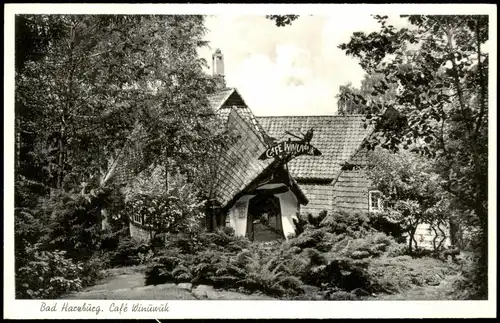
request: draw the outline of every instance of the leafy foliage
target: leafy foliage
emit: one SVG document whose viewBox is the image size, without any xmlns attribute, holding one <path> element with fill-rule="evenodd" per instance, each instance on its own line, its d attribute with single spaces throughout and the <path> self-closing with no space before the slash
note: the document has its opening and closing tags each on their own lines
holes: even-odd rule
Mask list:
<svg viewBox="0 0 500 323">
<path fill-rule="evenodd" d="M 374 293 L 392 293 L 404 290 L 416 285 L 434 284 L 444 275 L 449 273 L 449 267 L 440 260 L 426 257 L 417 259 L 406 256 L 402 256 L 405 250 L 404 245 L 397 243 L 394 238 L 376 230 L 370 226 L 370 219 L 365 216 L 340 212 L 329 215 L 325 213 L 321 222 L 305 226 L 305 231 L 296 237 L 282 243 L 277 242 L 271 245 L 251 244 L 243 238 L 238 238 L 222 229 L 215 233 L 202 233 L 194 237 L 181 234 L 172 234 L 168 236 L 166 248 L 156 256 L 146 275 L 146 284 L 159 284 L 169 282 L 190 282 L 194 284 L 206 284 L 225 289 L 233 289 L 250 293 L 258 291 L 273 296 L 288 299 L 309 299 L 310 295 L 306 293 L 307 286 L 313 286 L 323 299 L 340 299 L 351 300 Z"/>
<path fill-rule="evenodd" d="M 393 83 L 389 84 L 385 82 L 383 74 L 366 74 L 361 82 L 361 87 L 358 89 L 353 87 L 352 83 L 348 83 L 339 87 L 339 92 L 336 96 L 337 100 L 338 113 L 342 115 L 355 114 L 366 114 L 367 110 L 367 104 L 372 102 L 382 109 L 387 106 L 390 106 L 395 100 L 397 92 L 397 84 Z M 379 113 L 384 111 L 376 109 Z M 379 93 L 382 89 L 383 93 Z M 368 119 L 371 115 L 367 116 Z"/>
<path fill-rule="evenodd" d="M 413 253 L 413 247 L 419 249 L 414 235 L 418 225 L 424 223 L 429 223 L 433 229 L 440 224 L 449 222 L 449 202 L 450 198 L 449 193 L 443 190 L 439 182 L 439 176 L 435 171 L 434 165 L 423 157 L 402 151 L 396 154 L 378 149 L 369 156 L 371 166 L 367 173 L 374 185 L 382 192 L 384 202 L 386 206 L 385 211 L 381 216 L 391 222 L 399 223 L 403 231 L 409 233 L 409 251 Z"/>
<path fill-rule="evenodd" d="M 46 243 L 46 247 L 52 249 L 66 250 L 69 256 L 79 259 L 88 259 L 100 248 L 102 239 L 101 228 L 101 208 L 107 205 L 108 190 L 97 190 L 82 184 L 82 190 L 69 192 L 61 191 L 56 192 L 50 197 L 42 199 L 38 208 L 44 212 L 46 218 L 50 219 L 49 228 L 49 234 L 41 239 L 42 242 Z"/>
<path fill-rule="evenodd" d="M 381 258 L 372 262 L 368 268 L 368 272 L 378 286 L 384 291 L 390 293 L 394 293 L 409 289 L 413 286 L 438 285 L 444 276 L 449 274 L 453 274 L 454 270 L 434 258 L 426 257 L 414 259 L 408 256 L 401 256 L 389 258 Z"/>
<path fill-rule="evenodd" d="M 76 290 L 82 287 L 82 282 L 78 274 L 82 268 L 66 257 L 64 251 L 40 251 L 34 246 L 27 245 L 25 253 L 29 258 L 24 260 L 25 265 L 20 265 L 17 271 L 16 280 L 17 284 L 16 293 L 16 298 L 54 298 L 69 291 Z"/>
<path fill-rule="evenodd" d="M 295 228 L 296 235 L 299 235 L 304 232 L 305 229 L 309 226 L 311 226 L 318 227 L 321 222 L 328 214 L 327 210 L 323 210 L 316 216 L 314 216 L 310 213 L 303 215 L 299 213 L 296 218 L 293 218 L 293 221 Z"/>
<path fill-rule="evenodd" d="M 124 169 L 133 175 L 158 165 L 169 175 L 181 174 L 187 177 L 190 186 L 169 188 L 165 179 L 161 184 L 164 190 L 163 200 L 141 197 L 149 203 L 146 210 L 132 204 L 133 211 L 147 212 L 153 207 L 148 220 L 161 229 L 179 231 L 196 230 L 200 213 L 199 205 L 210 193 L 211 162 L 224 142 L 224 134 L 207 99 L 216 88 L 216 81 L 202 71 L 206 63 L 197 56 L 197 47 L 207 45 L 203 40 L 205 32 L 202 16 L 154 15 L 17 15 L 16 20 L 16 166 L 16 211 L 16 270 L 28 283 L 39 276 L 57 274 L 68 287 L 55 287 L 54 294 L 76 288 L 96 279 L 98 265 L 102 249 L 115 256 L 111 261 L 115 266 L 120 262 L 147 262 L 152 253 L 142 253 L 132 242 L 122 239 L 129 216 L 118 216 L 124 201 L 118 186 Z M 61 273 L 43 271 L 30 246 L 39 241 L 36 250 L 51 262 L 61 261 Z M 76 270 L 74 265 L 82 260 L 91 266 Z M 103 231 L 101 223 L 105 216 L 112 227 Z M 194 199 L 189 193 L 193 186 L 197 195 Z M 74 280 L 75 272 L 81 277 L 80 283 Z M 43 293 L 35 292 L 32 297 L 43 297 Z"/>
<path fill-rule="evenodd" d="M 142 243 L 132 238 L 128 237 L 120 240 L 118 246 L 111 252 L 110 259 L 110 265 L 114 267 L 119 266 L 127 266 L 136 265 L 144 263 L 146 259 L 145 256 L 149 254 L 151 250 L 151 246 L 145 243 Z"/>
<path fill-rule="evenodd" d="M 84 262 L 78 262 L 66 256 L 66 251 L 60 250 L 55 250 L 49 251 L 40 249 L 39 245 L 33 245 L 28 243 L 25 247 L 23 254 L 23 258 L 16 258 L 16 298 L 27 299 L 53 299 L 70 292 L 92 284 L 103 277 L 102 272 L 103 266 L 101 258 L 94 257 Z"/>
<path fill-rule="evenodd" d="M 406 147 L 433 159 L 440 176 L 440 185 L 455 197 L 453 203 L 470 212 L 464 212 L 477 221 L 473 226 L 480 229 L 481 256 L 478 269 L 484 277 L 487 271 L 488 175 L 488 82 L 489 54 L 483 49 L 488 37 L 488 16 L 473 15 L 453 16 L 425 16 L 417 15 L 405 16 L 413 28 L 397 29 L 387 23 L 387 16 L 375 15 L 375 19 L 380 23 L 380 31 L 368 34 L 355 32 L 348 43 L 338 45 L 348 55 L 358 58 L 361 66 L 369 74 L 381 74 L 386 86 L 375 90 L 381 95 L 385 94 L 391 84 L 397 84 L 397 94 L 394 101 L 385 106 L 391 113 L 379 114 L 383 110 L 380 103 L 365 98 L 367 119 L 376 126 L 377 134 L 366 144 L 370 148 L 377 146 L 397 151 Z M 477 282 L 482 284 L 481 293 L 486 298 L 486 279 L 481 279 Z M 405 121 L 397 123 L 395 118 Z"/>
<path fill-rule="evenodd" d="M 179 232 L 191 230 L 199 223 L 203 215 L 200 209 L 201 203 L 192 202 L 191 200 L 176 196 L 179 192 L 173 192 L 171 195 L 161 196 L 138 195 L 133 199 L 127 202 L 126 208 L 123 212 L 124 216 L 140 215 L 143 224 L 152 228 L 158 234 L 166 232 Z"/>
<path fill-rule="evenodd" d="M 277 27 L 281 27 L 289 25 L 291 25 L 293 21 L 299 18 L 299 16 L 297 15 L 267 15 L 266 18 L 270 20 L 274 21 Z"/>
</svg>

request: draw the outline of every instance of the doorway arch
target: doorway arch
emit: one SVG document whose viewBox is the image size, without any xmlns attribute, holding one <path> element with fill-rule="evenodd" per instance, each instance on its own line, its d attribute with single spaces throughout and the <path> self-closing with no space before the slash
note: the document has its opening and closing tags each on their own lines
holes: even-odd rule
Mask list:
<svg viewBox="0 0 500 323">
<path fill-rule="evenodd" d="M 284 239 L 283 229 L 281 215 L 280 199 L 272 194 L 260 194 L 250 199 L 248 208 L 247 223 L 247 235 L 250 240 L 255 241 L 271 241 Z"/>
</svg>

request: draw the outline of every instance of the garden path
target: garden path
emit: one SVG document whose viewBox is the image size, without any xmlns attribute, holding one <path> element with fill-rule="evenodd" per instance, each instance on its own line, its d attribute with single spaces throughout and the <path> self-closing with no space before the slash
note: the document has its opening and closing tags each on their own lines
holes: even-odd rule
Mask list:
<svg viewBox="0 0 500 323">
<path fill-rule="evenodd" d="M 109 276 L 96 285 L 86 288 L 79 292 L 71 293 L 62 299 L 102 299 L 125 300 L 195 300 L 199 299 L 212 300 L 273 300 L 274 298 L 260 294 L 253 294 L 251 295 L 230 291 L 215 290 L 212 286 L 201 285 L 191 289 L 191 284 L 167 284 L 144 286 L 144 272 L 146 268 L 142 266 L 119 268 L 109 270 Z M 452 283 L 459 276 L 447 276 L 438 286 L 426 286 L 416 287 L 397 294 L 372 296 L 361 298 L 365 300 L 406 300 L 410 301 L 423 300 L 451 300 L 449 293 L 452 289 Z"/>
<path fill-rule="evenodd" d="M 199 299 L 212 300 L 273 300 L 273 298 L 259 294 L 255 294 L 249 295 L 237 292 L 216 290 L 211 286 L 201 285 L 191 289 L 191 284 L 165 284 L 144 286 L 144 272 L 146 268 L 143 266 L 136 266 L 134 267 L 127 267 L 108 270 L 109 276 L 97 284 L 78 292 L 72 293 L 62 298 L 67 299 L 134 300 L 195 300 Z"/>
</svg>

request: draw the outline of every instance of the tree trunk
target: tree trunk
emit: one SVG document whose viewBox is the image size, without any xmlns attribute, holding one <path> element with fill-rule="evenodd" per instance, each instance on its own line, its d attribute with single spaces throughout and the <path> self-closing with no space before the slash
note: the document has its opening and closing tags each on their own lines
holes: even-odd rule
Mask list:
<svg viewBox="0 0 500 323">
<path fill-rule="evenodd" d="M 442 234 L 442 238 L 439 243 L 438 248 L 438 250 L 440 250 L 447 237 L 445 232 L 444 231 L 440 226 L 440 223 L 438 223 L 438 229 L 441 233 Z"/>
<path fill-rule="evenodd" d="M 416 231 L 416 227 L 412 227 L 409 231 L 409 240 L 410 238 L 409 245 L 409 253 L 412 254 L 413 254 L 413 242 L 415 241 L 415 245 L 416 243 L 415 238 L 414 240 L 414 235 Z"/>
<path fill-rule="evenodd" d="M 436 245 L 436 241 L 438 237 L 438 233 L 435 227 L 433 226 L 431 226 L 431 230 L 432 229 L 434 233 L 433 242 L 433 247 L 434 251 L 438 251 L 438 247 Z"/>
<path fill-rule="evenodd" d="M 418 244 L 416 239 L 415 238 L 415 231 L 417 230 L 415 230 L 412 235 L 412 238 L 414 242 L 415 250 L 416 251 L 418 251 L 419 247 L 418 249 Z"/>
<path fill-rule="evenodd" d="M 458 222 L 454 219 L 450 219 L 449 223 L 450 225 L 450 229 L 449 231 L 451 244 L 455 246 L 462 247 L 462 243 L 460 241 L 460 228 Z"/>
</svg>

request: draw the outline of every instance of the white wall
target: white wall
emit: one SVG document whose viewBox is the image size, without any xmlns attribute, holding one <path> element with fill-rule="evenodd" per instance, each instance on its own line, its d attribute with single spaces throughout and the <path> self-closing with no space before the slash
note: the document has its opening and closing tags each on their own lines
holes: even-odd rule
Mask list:
<svg viewBox="0 0 500 323">
<path fill-rule="evenodd" d="M 245 236 L 246 233 L 247 219 L 249 200 L 255 195 L 245 195 L 240 198 L 233 206 L 228 213 L 229 222 L 229 226 L 233 228 L 236 236 Z"/>
<path fill-rule="evenodd" d="M 293 218 L 297 219 L 296 215 L 299 210 L 299 205 L 296 196 L 290 191 L 274 195 L 279 198 L 282 223 L 284 235 L 287 240 L 290 234 L 295 234 L 295 227 L 293 223 Z M 233 228 L 237 236 L 243 236 L 246 234 L 247 224 L 247 220 L 249 200 L 256 195 L 246 195 L 241 197 L 228 212 L 229 226 Z M 279 184 L 266 184 L 259 187 L 259 189 L 272 189 L 286 185 L 278 183 Z"/>
<path fill-rule="evenodd" d="M 426 223 L 418 224 L 415 234 L 415 238 L 417 242 L 418 247 L 433 250 L 433 244 L 432 242 L 435 235 L 434 231 L 429 231 L 430 225 Z M 451 242 L 449 234 L 449 228 L 446 226 L 441 226 L 447 237 L 443 243 L 443 247 L 447 247 L 451 245 Z M 437 245 L 442 238 L 442 236 L 438 229 L 438 238 L 436 241 Z M 408 234 L 404 235 L 409 239 Z"/>
<path fill-rule="evenodd" d="M 282 221 L 283 230 L 285 238 L 288 240 L 288 236 L 292 234 L 295 235 L 295 227 L 293 223 L 293 218 L 297 219 L 296 215 L 299 210 L 299 205 L 297 199 L 294 194 L 290 191 L 278 194 L 275 195 L 279 198 L 280 202 Z"/>
</svg>

